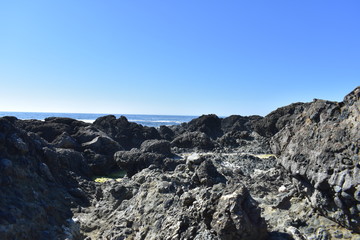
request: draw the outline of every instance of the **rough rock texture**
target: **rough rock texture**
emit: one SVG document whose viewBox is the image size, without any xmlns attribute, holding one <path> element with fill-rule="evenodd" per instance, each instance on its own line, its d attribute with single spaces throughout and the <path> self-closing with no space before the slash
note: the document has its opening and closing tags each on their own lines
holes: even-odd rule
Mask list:
<svg viewBox="0 0 360 240">
<path fill-rule="evenodd" d="M 321 100 L 317 100 L 298 109 L 293 114 L 287 121 L 288 122 L 272 139 L 271 146 L 275 154 L 280 155 L 279 161 L 297 180 L 299 185 L 310 199 L 312 206 L 329 218 L 347 227 L 351 228 L 355 231 L 360 232 L 360 88 L 357 88 L 343 99 L 345 100 L 340 103 Z"/>
<path fill-rule="evenodd" d="M 214 144 L 210 138 L 204 133 L 200 132 L 185 132 L 177 137 L 171 142 L 171 146 L 174 147 L 185 148 L 192 149 L 197 148 L 199 149 L 210 150 L 214 148 Z"/>
<path fill-rule="evenodd" d="M 340 103 L 318 100 L 311 103 L 296 103 L 276 110 L 265 117 L 255 116 L 244 117 L 235 115 L 222 119 L 214 115 L 204 115 L 188 123 L 155 129 L 128 122 L 125 117 L 105 116 L 90 124 L 67 118 L 49 118 L 44 121 L 32 120 L 20 120 L 14 117 L 0 118 L 0 238 L 5 240 L 22 239 L 71 239 L 75 240 L 120 239 L 231 239 L 308 240 L 344 239 L 359 240 L 360 182 L 359 144 L 360 116 L 360 88 L 357 88 Z M 119 170 L 128 172 L 126 178 L 119 178 Z"/>
<path fill-rule="evenodd" d="M 99 118 L 92 124 L 97 128 L 103 131 L 116 141 L 123 147 L 128 150 L 134 147 L 139 147 L 144 140 L 155 139 L 161 139 L 159 132 L 155 128 L 151 127 L 145 127 L 141 125 L 134 123 L 130 122 L 123 116 L 117 119 L 112 115 L 101 117 Z"/>
<path fill-rule="evenodd" d="M 216 170 L 215 166 L 209 161 L 202 159 L 197 162 L 192 161 L 185 164 L 178 164 L 173 172 L 165 172 L 158 168 L 147 168 L 134 175 L 131 179 L 124 179 L 120 182 L 113 182 L 103 185 L 97 196 L 99 201 L 94 203 L 92 207 L 77 216 L 80 220 L 83 233 L 95 239 L 250 239 L 267 239 L 266 224 L 260 216 L 260 210 L 245 187 L 240 184 L 228 184 L 226 178 Z M 103 216 L 100 220 L 97 215 Z"/>
<path fill-rule="evenodd" d="M 0 188 L 1 192 L 0 203 L 0 233 L 1 239 L 66 239 L 78 239 L 80 236 L 79 229 L 72 219 L 71 207 L 75 205 L 77 200 L 69 194 L 68 189 L 59 183 L 61 174 L 65 178 L 66 172 L 61 172 L 61 170 L 51 168 L 51 162 L 47 161 L 43 156 L 46 143 L 37 136 L 15 128 L 14 125 L 5 119 L 0 119 Z M 76 187 L 77 184 L 71 184 L 69 177 L 66 182 L 68 186 Z M 54 151 L 54 156 L 58 155 Z M 58 164 L 62 166 L 63 162 Z M 53 175 L 56 170 L 57 174 Z"/>
</svg>

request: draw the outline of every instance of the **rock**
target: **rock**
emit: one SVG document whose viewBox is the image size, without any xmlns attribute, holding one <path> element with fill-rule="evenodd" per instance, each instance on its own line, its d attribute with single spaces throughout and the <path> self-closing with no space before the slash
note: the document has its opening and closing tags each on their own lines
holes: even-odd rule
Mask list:
<svg viewBox="0 0 360 240">
<path fill-rule="evenodd" d="M 83 155 L 86 161 L 90 168 L 93 175 L 100 176 L 105 176 L 109 174 L 116 167 L 116 163 L 113 157 L 114 156 L 108 156 L 100 154 L 97 153 L 89 149 L 85 149 Z"/>
<path fill-rule="evenodd" d="M 112 115 L 102 117 L 98 118 L 92 125 L 106 133 L 110 137 L 117 142 L 127 150 L 129 150 L 134 147 L 138 148 L 144 140 L 155 139 L 161 139 L 160 135 L 156 129 L 152 127 L 145 127 L 134 122 L 130 122 L 123 116 L 117 119 Z"/>
<path fill-rule="evenodd" d="M 19 153 L 24 154 L 28 152 L 29 151 L 29 147 L 28 146 L 17 134 L 14 134 L 10 136 L 9 141 L 11 144 Z"/>
<path fill-rule="evenodd" d="M 57 157 L 60 167 L 64 169 L 69 170 L 83 176 L 91 176 L 91 171 L 85 160 L 83 156 L 80 152 L 75 151 L 71 149 L 64 149 L 58 148 L 56 149 L 55 149 Z"/>
<path fill-rule="evenodd" d="M 196 171 L 189 170 L 170 172 L 164 172 L 159 169 L 151 169 L 147 168 L 137 173 L 130 179 L 113 183 L 113 187 L 122 186 L 125 193 L 118 195 L 123 196 L 128 192 L 133 192 L 125 199 L 116 199 L 109 194 L 102 196 L 98 207 L 89 208 L 90 213 L 79 214 L 82 229 L 87 231 L 82 233 L 96 237 L 111 238 L 115 237 L 121 239 L 132 238 L 155 239 L 234 239 L 230 236 L 241 237 L 236 239 L 267 239 L 266 224 L 260 216 L 260 209 L 256 206 L 256 202 L 251 198 L 245 187 L 240 185 L 234 186 L 222 183 L 209 186 L 192 186 L 191 177 Z M 98 215 L 103 219 L 109 219 L 99 225 Z M 92 223 L 101 227 L 91 231 Z M 226 232 L 227 228 L 236 232 Z M 109 192 L 104 189 L 103 193 Z"/>
<path fill-rule="evenodd" d="M 41 163 L 39 167 L 41 175 L 42 174 L 45 178 L 46 176 L 46 179 L 52 182 L 56 181 L 55 180 L 47 165 L 45 163 Z"/>
<path fill-rule="evenodd" d="M 358 158 L 360 146 L 359 136 L 360 128 L 360 110 L 359 112 L 360 101 L 359 97 L 360 91 L 360 86 L 345 97 L 343 102 L 340 103 L 321 100 L 316 100 L 312 103 L 300 105 L 292 105 L 286 109 L 287 114 L 291 113 L 291 116 L 286 118 L 287 125 L 278 131 L 278 133 L 271 138 L 271 146 L 274 153 L 281 155 L 278 159 L 281 164 L 296 178 L 306 187 L 308 195 L 314 207 L 318 209 L 326 216 L 339 223 L 352 229 L 357 232 L 360 232 L 360 215 L 359 211 L 352 207 L 360 203 L 352 196 L 360 184 L 360 168 L 353 163 L 358 162 Z M 338 213 L 335 213 L 334 208 L 338 208 Z"/>
<path fill-rule="evenodd" d="M 210 114 L 208 115 L 203 115 L 198 118 L 191 120 L 187 125 L 187 131 L 192 132 L 200 132 L 204 133 L 208 136 L 213 139 L 215 139 L 223 134 L 221 127 L 221 119 L 215 115 L 214 114 Z"/>
<path fill-rule="evenodd" d="M 89 125 L 81 121 L 78 121 L 74 119 L 66 118 L 61 118 L 54 117 L 50 118 L 46 118 L 45 121 L 35 120 L 26 120 L 16 121 L 15 124 L 19 127 L 23 129 L 37 134 L 49 142 L 54 141 L 57 137 L 65 132 L 71 135 L 75 132 L 77 128 Z"/>
<path fill-rule="evenodd" d="M 241 239 L 245 240 L 258 239 L 263 239 L 267 238 L 267 232 L 265 229 L 264 223 L 260 216 L 260 210 L 254 206 L 254 201 L 248 194 L 246 188 L 239 188 L 232 192 L 222 195 L 219 200 L 214 214 L 211 223 L 212 228 L 216 231 L 217 235 L 220 239 Z"/>
<path fill-rule="evenodd" d="M 60 135 L 56 137 L 52 143 L 58 148 L 65 148 L 77 150 L 80 146 L 74 138 L 70 136 L 67 132 L 65 132 Z"/>
<path fill-rule="evenodd" d="M 99 136 L 95 137 L 95 138 L 88 142 L 86 142 L 81 145 L 83 148 L 84 149 L 90 149 L 97 153 L 105 155 L 113 155 L 115 152 L 120 151 L 125 149 L 115 141 L 110 138 L 111 137 Z"/>
<path fill-rule="evenodd" d="M 216 168 L 213 164 L 212 161 L 207 160 L 209 161 L 204 160 L 199 166 L 196 171 L 196 174 L 199 180 L 200 184 L 203 184 L 207 186 L 211 186 L 215 184 L 222 183 L 226 183 L 227 180 L 226 179 L 223 175 L 218 172 Z"/>
<path fill-rule="evenodd" d="M 283 107 L 277 109 L 258 121 L 254 124 L 254 130 L 260 134 L 261 135 L 267 137 L 271 137 L 281 130 L 282 129 L 295 118 L 295 116 L 301 112 L 306 108 L 307 104 L 303 103 L 293 103 L 293 104 Z"/>
<path fill-rule="evenodd" d="M 0 211 L 0 231 L 1 239 L 7 240 L 14 239 L 65 239 L 62 230 L 62 226 L 67 226 L 66 219 L 72 215 L 68 202 L 69 195 L 66 192 L 66 187 L 60 184 L 60 179 L 56 179 L 50 172 L 55 170 L 57 177 L 66 175 L 66 170 L 64 171 L 60 168 L 51 169 L 42 161 L 46 161 L 42 148 L 49 148 L 45 142 L 15 126 L 19 120 L 15 119 L 11 119 L 12 123 L 5 119 L 0 119 L 0 133 L 4 136 L 0 154 L 0 180 L 1 190 Z"/>
<path fill-rule="evenodd" d="M 114 158 L 118 166 L 122 169 L 126 170 L 128 176 L 131 177 L 131 176 L 145 168 L 149 167 L 150 165 L 161 166 L 166 156 L 161 154 L 156 153 L 146 152 L 144 153 L 138 150 L 135 149 L 131 151 L 119 151 L 115 153 Z"/>
<path fill-rule="evenodd" d="M 206 150 L 210 150 L 214 148 L 214 145 L 210 138 L 205 134 L 201 132 L 187 132 L 183 134 L 182 134 L 174 139 L 171 143 L 172 148 L 173 147 L 186 148 L 194 149 L 192 148 L 197 148 Z"/>
<path fill-rule="evenodd" d="M 245 117 L 243 116 L 236 115 L 232 115 L 230 116 L 225 118 L 221 120 L 221 128 L 224 133 L 235 132 L 249 132 L 253 131 L 254 126 L 252 125 L 257 122 L 264 118 L 263 117 L 254 115 L 254 116 Z"/>
<path fill-rule="evenodd" d="M 165 140 L 145 140 L 141 145 L 140 150 L 143 152 L 149 152 L 162 154 L 168 156 L 170 156 L 171 155 L 170 142 Z"/>
<path fill-rule="evenodd" d="M 172 141 L 175 135 L 175 134 L 169 127 L 162 125 L 158 130 L 161 137 L 162 138 L 169 141 Z"/>
<path fill-rule="evenodd" d="M 11 160 L 7 159 L 0 159 L 0 169 L 1 175 L 11 175 L 13 171 L 13 164 Z"/>
</svg>

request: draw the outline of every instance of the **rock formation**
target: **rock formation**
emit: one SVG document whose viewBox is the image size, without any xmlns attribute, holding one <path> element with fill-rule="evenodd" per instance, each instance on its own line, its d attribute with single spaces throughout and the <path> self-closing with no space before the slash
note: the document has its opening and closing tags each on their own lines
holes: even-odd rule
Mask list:
<svg viewBox="0 0 360 240">
<path fill-rule="evenodd" d="M 285 239 L 360 239 L 360 86 L 344 98 L 343 102 L 316 100 L 310 103 L 297 103 L 277 109 L 265 117 L 255 116 L 246 117 L 235 115 L 223 119 L 213 115 L 204 115 L 187 123 L 174 126 L 162 126 L 156 129 L 129 122 L 125 117 L 105 116 L 90 124 L 67 118 L 49 118 L 44 121 L 34 120 L 20 120 L 13 117 L 0 118 L 0 239 L 93 239 L 247 239 Z M 126 170 L 126 177 L 121 176 Z"/>
</svg>

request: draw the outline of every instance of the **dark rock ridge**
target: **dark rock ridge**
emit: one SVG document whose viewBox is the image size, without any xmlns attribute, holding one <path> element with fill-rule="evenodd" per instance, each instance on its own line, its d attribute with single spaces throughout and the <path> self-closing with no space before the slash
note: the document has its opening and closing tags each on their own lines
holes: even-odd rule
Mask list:
<svg viewBox="0 0 360 240">
<path fill-rule="evenodd" d="M 92 124 L 66 118 L 48 118 L 44 121 L 32 120 L 20 120 L 13 117 L 0 118 L 0 239 L 178 239 L 300 239 L 359 239 L 360 185 L 360 86 L 344 98 L 340 103 L 314 99 L 312 103 L 297 103 L 277 109 L 264 117 L 235 115 L 222 119 L 214 115 L 205 115 L 181 125 L 152 128 L 130 122 L 124 117 L 107 116 L 99 118 Z M 126 177 L 120 179 L 118 173 L 121 169 L 126 171 Z"/>
<path fill-rule="evenodd" d="M 278 160 L 293 176 L 297 181 L 299 186 L 309 198 L 313 206 L 323 214 L 337 222 L 360 233 L 360 109 L 360 88 L 357 88 L 343 99 L 345 100 L 339 103 L 321 100 L 314 100 L 311 104 L 297 105 L 290 118 L 286 120 L 287 124 L 271 138 L 271 146 L 274 153 L 280 156 Z M 283 117 L 278 117 L 275 126 L 280 121 L 280 125 L 284 122 Z M 274 123 L 273 116 L 281 116 L 274 113 L 270 118 Z M 285 112 L 281 108 L 281 113 Z"/>
</svg>

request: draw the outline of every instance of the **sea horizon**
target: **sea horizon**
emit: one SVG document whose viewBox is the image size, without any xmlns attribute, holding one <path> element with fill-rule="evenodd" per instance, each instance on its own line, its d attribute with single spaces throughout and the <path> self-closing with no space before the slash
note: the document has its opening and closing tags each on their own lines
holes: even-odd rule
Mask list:
<svg viewBox="0 0 360 240">
<path fill-rule="evenodd" d="M 162 125 L 170 126 L 171 125 L 178 125 L 185 122 L 188 122 L 195 118 L 200 116 L 182 115 L 172 115 L 150 114 L 125 114 L 103 113 L 72 113 L 50 112 L 28 112 L 6 111 L 0 111 L 0 117 L 11 116 L 15 117 L 22 120 L 29 120 L 33 119 L 38 120 L 44 120 L 50 117 L 60 117 L 71 118 L 89 123 L 93 123 L 96 119 L 100 117 L 110 115 L 114 115 L 117 119 L 121 116 L 125 116 L 130 122 L 134 122 L 145 126 L 154 127 L 158 127 Z"/>
</svg>

